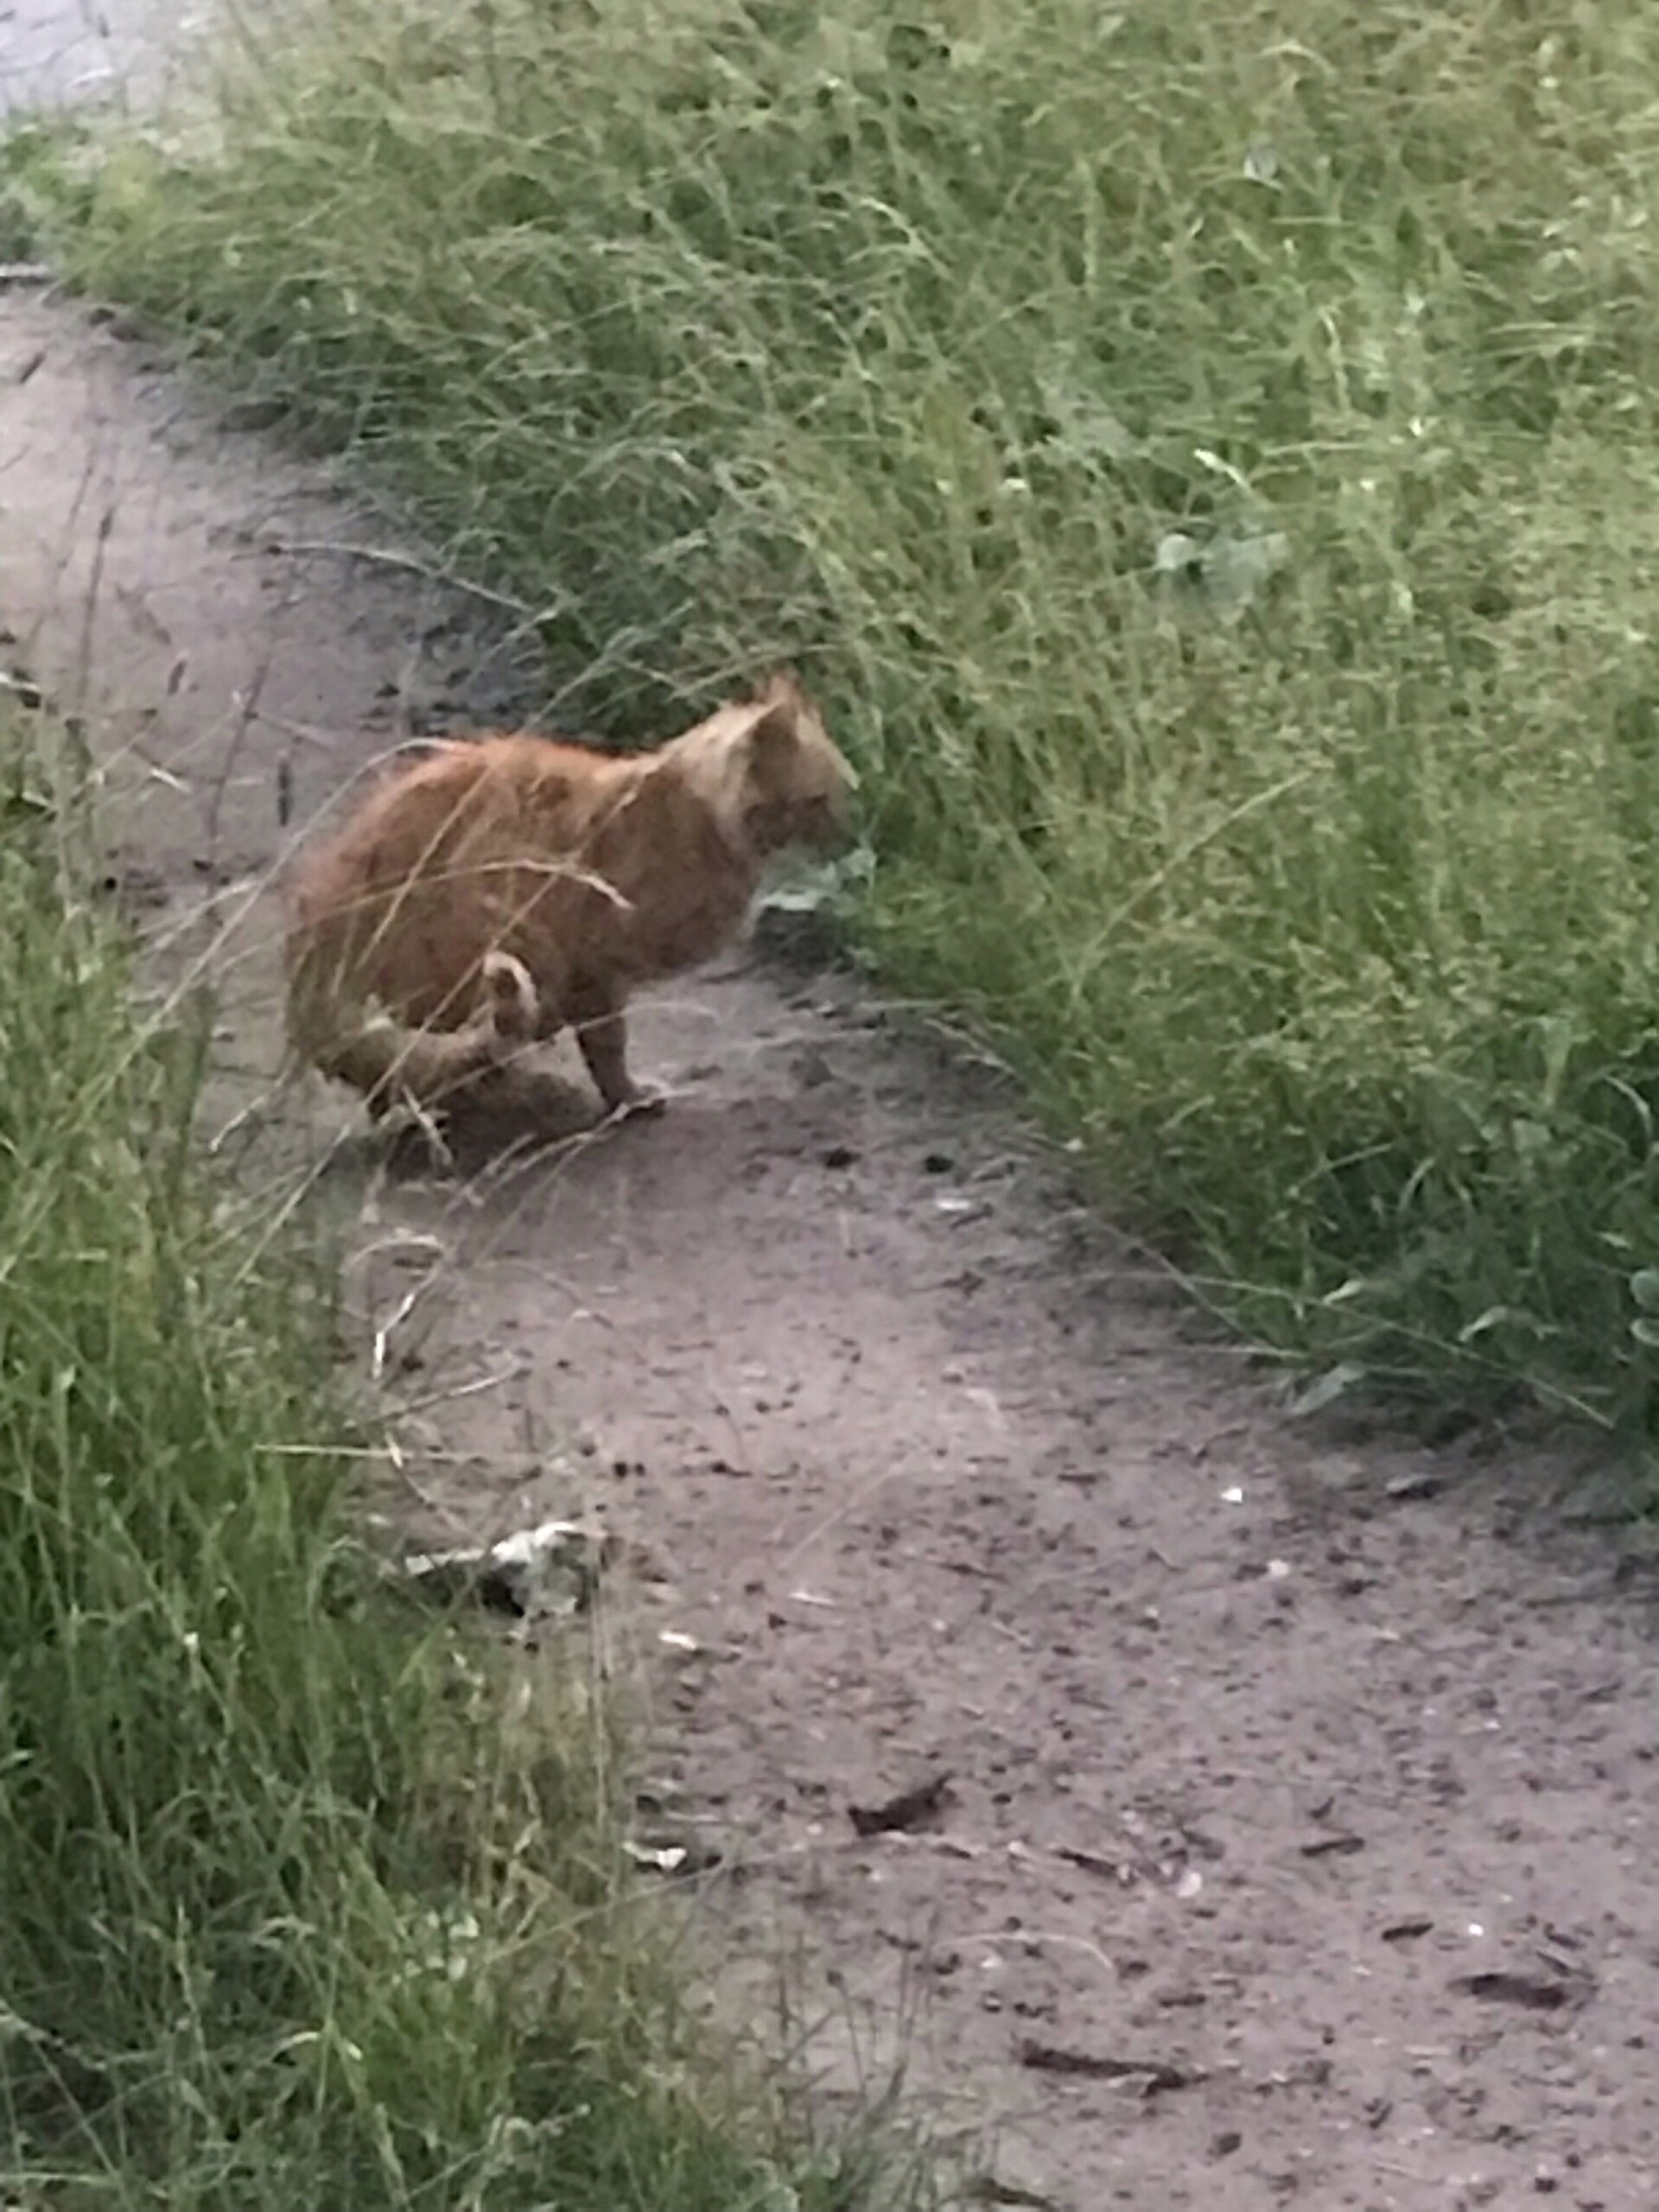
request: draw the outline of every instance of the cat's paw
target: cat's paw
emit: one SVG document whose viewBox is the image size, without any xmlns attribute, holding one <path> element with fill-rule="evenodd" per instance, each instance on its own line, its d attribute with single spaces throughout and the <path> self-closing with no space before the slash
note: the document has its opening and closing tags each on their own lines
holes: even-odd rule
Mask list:
<svg viewBox="0 0 1659 2212">
<path fill-rule="evenodd" d="M 608 1106 L 606 1119 L 618 1124 L 631 1119 L 659 1116 L 666 1109 L 671 1093 L 666 1086 L 648 1083 L 632 1084 L 626 1096 Z"/>
</svg>

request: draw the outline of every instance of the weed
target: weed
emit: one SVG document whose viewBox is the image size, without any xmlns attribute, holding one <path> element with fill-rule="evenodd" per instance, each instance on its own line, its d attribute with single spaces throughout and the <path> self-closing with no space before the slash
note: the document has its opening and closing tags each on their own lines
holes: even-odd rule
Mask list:
<svg viewBox="0 0 1659 2212">
<path fill-rule="evenodd" d="M 556 2203 L 575 2212 L 811 2212 L 892 2200 L 862 2146 L 806 2148 L 738 2064 L 720 2072 L 681 2019 L 665 1944 L 624 1881 L 607 1782 L 612 1747 L 578 1669 L 550 1661 L 536 1699 L 518 1696 L 486 1651 L 389 1604 L 351 1525 L 346 1475 L 364 1439 L 328 1385 L 334 1315 L 325 1273 L 270 1235 L 269 1203 L 211 1181 L 190 1139 L 208 1030 L 181 1005 L 149 1021 L 133 1012 L 125 946 L 81 863 L 86 846 L 45 730 L 13 712 L 0 731 L 0 2190 L 8 2202 L 92 2208 L 526 2208 Z"/>
<path fill-rule="evenodd" d="M 562 708 L 642 734 L 780 650 L 801 658 L 869 774 L 876 870 L 863 926 L 893 975 L 955 1000 L 995 1031 L 1044 1102 L 1257 1332 L 1326 1362 L 1467 1392 L 1525 1379 L 1605 1419 L 1647 1414 L 1656 1373 L 1629 1281 L 1656 1257 L 1655 823 L 1659 800 L 1659 668 L 1649 584 L 1659 531 L 1654 175 L 1659 174 L 1659 22 L 1644 12 L 1254 0 L 1103 10 L 1097 0 L 957 1 L 914 19 L 875 0 L 607 0 L 600 6 L 324 0 L 277 39 L 245 25 L 205 105 L 108 150 L 75 264 L 396 481 L 460 565 L 532 603 Z"/>
</svg>

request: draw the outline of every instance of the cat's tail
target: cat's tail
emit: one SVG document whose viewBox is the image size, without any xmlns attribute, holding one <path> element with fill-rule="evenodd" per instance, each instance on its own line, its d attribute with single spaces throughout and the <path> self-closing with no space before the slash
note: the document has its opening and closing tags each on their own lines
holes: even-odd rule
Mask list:
<svg viewBox="0 0 1659 2212">
<path fill-rule="evenodd" d="M 316 945 L 300 944 L 290 953 L 287 1013 L 289 1046 L 296 1058 L 359 1091 L 377 1119 L 401 1099 L 430 1110 L 504 1066 L 536 1033 L 539 998 L 524 963 L 511 954 L 493 950 L 482 962 L 487 1005 L 474 1019 L 453 1031 L 410 1027 L 361 997 Z"/>
</svg>

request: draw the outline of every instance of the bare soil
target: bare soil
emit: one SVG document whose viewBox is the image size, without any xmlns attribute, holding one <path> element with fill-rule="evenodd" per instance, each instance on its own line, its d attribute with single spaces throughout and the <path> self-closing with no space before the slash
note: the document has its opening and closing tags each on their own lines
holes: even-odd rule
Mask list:
<svg viewBox="0 0 1659 2212">
<path fill-rule="evenodd" d="M 638 1064 L 676 1090 L 667 1115 L 461 1173 L 409 1172 L 321 1085 L 269 1099 L 280 1055 L 270 871 L 296 827 L 399 734 L 499 718 L 524 691 L 499 615 L 400 566 L 316 549 L 391 545 L 387 524 L 219 413 L 137 345 L 61 302 L 0 297 L 0 611 L 10 658 L 84 716 L 109 778 L 110 878 L 172 981 L 200 963 L 222 991 L 216 1116 L 270 1109 L 226 1142 L 265 1179 L 308 1188 L 348 1236 L 355 1310 L 413 1442 L 387 1510 L 421 1541 L 492 1538 L 550 1512 L 594 1514 L 636 1548 L 601 1619 L 601 1643 L 645 1702 L 640 1838 L 689 1847 L 697 1937 L 730 2010 L 787 2007 L 831 2096 L 904 2056 L 918 2109 L 970 2150 L 982 2200 L 1097 2208 L 1461 2208 L 1551 2199 L 1578 2212 L 1631 2212 L 1659 2203 L 1659 1707 L 1653 1586 L 1634 1535 L 1595 1525 L 1596 1478 L 1584 1448 L 1503 1443 L 1446 1452 L 1293 1422 L 1151 1262 L 1089 1213 L 992 1067 L 843 976 L 778 969 L 752 950 L 641 1009 Z M 868 1816 L 912 1789 L 925 1800 L 895 1831 Z"/>
</svg>

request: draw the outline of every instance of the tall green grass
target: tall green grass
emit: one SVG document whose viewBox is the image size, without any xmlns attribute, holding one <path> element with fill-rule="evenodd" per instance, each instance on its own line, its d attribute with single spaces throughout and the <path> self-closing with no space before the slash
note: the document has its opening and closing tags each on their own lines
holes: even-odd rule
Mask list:
<svg viewBox="0 0 1659 2212">
<path fill-rule="evenodd" d="M 880 0 L 317 0 L 231 42 L 206 107 L 106 154 L 73 255 L 87 280 L 149 308 L 314 429 L 382 466 L 464 565 L 534 603 L 563 706 L 637 734 L 777 650 L 802 658 L 867 768 L 877 870 L 862 921 L 892 976 L 950 996 L 1001 1033 L 1041 1097 L 1259 1331 L 1336 1362 L 1462 1389 L 1522 1376 L 1610 1419 L 1646 1413 L 1655 1372 L 1631 1281 L 1656 1258 L 1659 497 L 1659 15 L 1630 0 L 1571 10 L 1532 0 L 1171 0 L 1120 10 L 1091 0 L 947 0 L 915 15 Z"/>
<path fill-rule="evenodd" d="M 353 1429 L 328 1389 L 332 1319 L 327 1281 L 302 1256 L 274 1250 L 262 1205 L 208 1183 L 188 1141 L 205 1028 L 181 1006 L 159 1023 L 134 1014 L 124 948 L 87 893 L 49 755 L 4 722 L 0 741 L 0 2197 L 70 2212 L 296 2212 L 296 2207 L 433 2212 L 811 2212 L 888 2200 L 854 2152 L 811 2153 L 682 2026 L 664 1952 L 620 1880 L 604 1724 L 558 1665 L 524 1705 L 483 1653 L 379 1595 L 345 1510 Z"/>
</svg>

